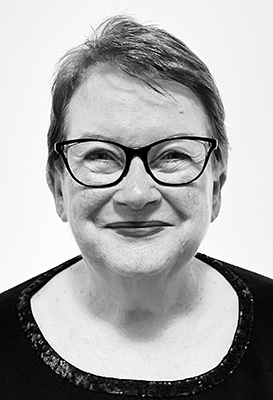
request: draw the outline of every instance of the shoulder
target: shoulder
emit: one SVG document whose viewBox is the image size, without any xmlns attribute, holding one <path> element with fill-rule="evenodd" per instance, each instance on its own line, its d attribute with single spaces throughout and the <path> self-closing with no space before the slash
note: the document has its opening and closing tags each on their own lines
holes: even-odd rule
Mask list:
<svg viewBox="0 0 273 400">
<path fill-rule="evenodd" d="M 196 255 L 221 273 L 226 276 L 231 273 L 235 278 L 235 285 L 238 290 L 242 292 L 241 288 L 245 288 L 251 294 L 253 302 L 253 325 L 252 344 L 259 345 L 259 352 L 262 353 L 261 349 L 264 348 L 264 355 L 273 355 L 273 342 L 272 338 L 273 326 L 273 280 L 270 278 L 244 268 L 216 259 L 200 254 Z M 241 301 L 240 308 L 241 311 L 245 311 L 245 301 Z"/>
<path fill-rule="evenodd" d="M 273 298 L 273 279 L 260 274 L 249 270 L 241 266 L 234 265 L 225 261 L 213 258 L 203 254 L 198 253 L 197 256 L 200 259 L 215 268 L 220 272 L 227 270 L 232 272 L 236 276 L 244 282 L 249 288 L 253 295 L 257 295 L 259 299 L 266 299 Z"/>
<path fill-rule="evenodd" d="M 10 289 L 5 291 L 0 294 L 0 319 L 1 323 L 0 338 L 0 348 L 7 349 L 5 347 L 7 343 L 12 342 L 18 340 L 18 335 L 21 336 L 22 331 L 18 311 L 18 305 L 21 294 L 28 288 L 37 280 L 44 274 L 40 274 Z"/>
<path fill-rule="evenodd" d="M 231 271 L 242 280 L 246 283 L 253 295 L 255 299 L 261 302 L 265 302 L 269 307 L 269 300 L 271 299 L 273 300 L 273 279 L 270 278 L 242 267 L 237 266 L 223 261 L 220 261 L 224 267 Z M 273 308 L 273 302 L 272 303 L 271 303 Z"/>
<path fill-rule="evenodd" d="M 36 276 L 29 279 L 24 282 L 17 285 L 12 288 L 0 293 L 0 318 L 3 323 L 5 316 L 9 322 L 11 322 L 11 318 L 16 315 L 17 317 L 17 308 L 19 300 L 23 295 L 24 293 L 28 293 L 28 298 L 32 295 L 43 286 L 51 279 L 60 272 L 72 265 L 80 259 L 81 259 L 81 256 L 77 256 L 72 259 L 67 261 Z"/>
<path fill-rule="evenodd" d="M 16 286 L 1 293 L 0 294 L 0 315 L 1 321 L 3 324 L 3 319 L 6 315 L 10 321 L 12 314 L 11 315 L 11 311 L 16 309 L 16 305 L 21 292 L 27 287 L 34 282 L 37 277 L 34 277 Z"/>
<path fill-rule="evenodd" d="M 218 259 L 212 258 L 202 254 L 198 254 L 197 257 L 219 271 L 231 284 L 237 292 L 241 294 L 241 299 L 245 289 L 249 292 L 252 298 L 254 309 L 254 325 L 260 332 L 262 331 L 271 335 L 273 328 L 273 279 L 249 270 Z M 241 304 L 241 308 L 245 302 L 245 301 Z"/>
<path fill-rule="evenodd" d="M 273 356 L 273 342 L 272 338 L 273 326 L 273 279 L 237 266 L 224 262 L 220 261 L 223 266 L 234 273 L 238 277 L 246 284 L 253 297 L 253 322 L 248 350 L 242 364 L 241 371 L 244 367 L 248 371 L 252 370 L 252 375 L 255 376 L 256 382 L 262 382 L 263 390 L 268 391 L 268 394 L 272 392 L 272 386 L 273 366 L 272 362 Z M 240 313 L 244 312 L 244 304 L 241 304 Z"/>
<path fill-rule="evenodd" d="M 259 332 L 260 337 L 268 336 L 269 341 L 272 348 L 272 355 L 273 353 L 273 342 L 271 339 L 273 328 L 273 279 L 241 267 L 236 266 L 222 261 L 222 264 L 231 271 L 237 276 L 246 284 L 250 291 L 253 297 L 254 305 L 254 325 L 255 331 Z"/>
<path fill-rule="evenodd" d="M 26 331 L 26 326 L 30 328 L 33 322 L 31 318 L 26 319 L 25 315 L 31 315 L 30 304 L 30 299 L 34 293 L 47 283 L 51 278 L 66 268 L 70 266 L 79 259 L 79 256 L 26 281 L 0 294 L 0 321 L 1 325 L 0 334 L 0 369 L 1 373 L 0 398 L 18 398 L 17 388 L 24 389 L 27 394 L 30 385 L 35 385 L 33 378 L 35 376 L 44 377 L 40 375 L 44 370 L 44 365 L 36 355 L 29 341 Z M 15 397 L 3 397 L 4 392 L 4 396 L 12 390 L 16 393 Z M 17 382 L 17 386 L 14 386 L 14 382 Z"/>
</svg>

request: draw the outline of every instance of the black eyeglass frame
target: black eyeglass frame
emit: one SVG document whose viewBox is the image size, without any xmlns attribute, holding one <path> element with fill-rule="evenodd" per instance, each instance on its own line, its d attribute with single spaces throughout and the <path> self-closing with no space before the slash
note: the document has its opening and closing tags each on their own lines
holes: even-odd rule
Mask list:
<svg viewBox="0 0 273 400">
<path fill-rule="evenodd" d="M 78 184 L 91 188 L 106 188 L 114 186 L 121 182 L 128 173 L 133 157 L 139 157 L 143 163 L 146 171 L 156 183 L 164 186 L 179 187 L 187 185 L 197 180 L 203 173 L 207 165 L 213 151 L 218 148 L 218 140 L 214 138 L 201 137 L 197 136 L 183 136 L 167 138 L 152 143 L 146 146 L 138 148 L 132 148 L 112 141 L 106 140 L 88 138 L 74 139 L 56 142 L 54 144 L 54 149 L 61 157 L 67 169 L 71 176 Z M 163 182 L 156 178 L 149 167 L 147 158 L 149 150 L 157 144 L 178 139 L 194 140 L 209 143 L 210 147 L 208 149 L 203 167 L 199 174 L 193 179 L 188 182 L 175 184 Z M 65 148 L 73 144 L 87 142 L 91 142 L 93 141 L 97 141 L 114 145 L 120 148 L 124 151 L 126 157 L 126 161 L 124 169 L 120 177 L 112 183 L 101 185 L 88 185 L 78 180 L 73 173 L 69 165 L 65 152 Z"/>
</svg>

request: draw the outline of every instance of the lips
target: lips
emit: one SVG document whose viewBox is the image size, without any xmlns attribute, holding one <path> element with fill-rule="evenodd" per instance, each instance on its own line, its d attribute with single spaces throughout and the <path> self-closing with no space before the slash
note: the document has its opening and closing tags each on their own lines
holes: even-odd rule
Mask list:
<svg viewBox="0 0 273 400">
<path fill-rule="evenodd" d="M 113 229 L 116 233 L 125 237 L 137 238 L 141 238 L 154 235 L 162 231 L 166 227 L 172 226 L 171 224 L 161 221 L 154 220 L 156 221 L 129 221 L 117 222 L 111 223 L 106 225 L 106 228 Z"/>
<path fill-rule="evenodd" d="M 167 226 L 171 226 L 171 224 L 161 221 L 125 221 L 121 222 L 117 222 L 111 223 L 106 225 L 107 228 L 118 229 L 122 228 L 123 229 L 142 228 L 161 227 Z"/>
</svg>

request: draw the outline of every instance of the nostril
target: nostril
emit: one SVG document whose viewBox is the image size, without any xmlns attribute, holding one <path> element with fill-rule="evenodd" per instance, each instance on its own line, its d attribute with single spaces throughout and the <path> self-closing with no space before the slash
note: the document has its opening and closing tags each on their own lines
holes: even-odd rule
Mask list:
<svg viewBox="0 0 273 400">
<path fill-rule="evenodd" d="M 116 203 L 127 206 L 135 210 L 139 210 L 143 208 L 148 204 L 160 202 L 161 196 L 159 191 L 152 185 L 146 182 L 137 180 L 137 181 L 130 180 L 123 182 L 119 190 L 114 194 L 113 199 Z"/>
</svg>

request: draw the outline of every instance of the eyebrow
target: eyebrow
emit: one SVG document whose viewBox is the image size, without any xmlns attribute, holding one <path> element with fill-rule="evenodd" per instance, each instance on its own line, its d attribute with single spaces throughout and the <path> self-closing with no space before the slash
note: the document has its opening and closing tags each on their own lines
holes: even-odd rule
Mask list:
<svg viewBox="0 0 273 400">
<path fill-rule="evenodd" d="M 91 139 L 106 140 L 118 143 L 122 143 L 124 141 L 124 137 L 117 135 L 114 137 L 109 136 L 104 134 L 101 134 L 93 132 L 82 132 L 84 133 L 80 134 L 79 139 Z"/>
</svg>

